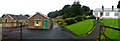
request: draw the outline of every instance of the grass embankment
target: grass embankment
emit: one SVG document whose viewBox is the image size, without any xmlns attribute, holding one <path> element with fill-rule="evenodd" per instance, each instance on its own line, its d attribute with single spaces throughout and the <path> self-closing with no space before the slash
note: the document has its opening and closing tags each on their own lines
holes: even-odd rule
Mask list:
<svg viewBox="0 0 120 41">
<path fill-rule="evenodd" d="M 2 24 L 0 24 L 0 27 L 2 27 Z"/>
<path fill-rule="evenodd" d="M 118 22 L 120 21 L 120 19 L 104 19 L 102 20 L 101 20 L 104 25 L 109 26 L 116 27 L 120 27 L 119 25 L 120 25 Z"/>
<path fill-rule="evenodd" d="M 120 31 L 108 28 L 107 27 L 105 32 L 106 36 L 113 40 L 118 40 L 119 38 L 119 41 L 120 41 L 119 37 L 120 39 L 119 33 L 120 35 Z M 105 25 L 115 27 L 116 28 L 120 28 L 119 26 L 120 24 L 119 23 L 120 19 L 103 19 L 101 22 Z M 102 36 L 101 39 L 104 39 Z"/>
<path fill-rule="evenodd" d="M 116 30 L 108 28 L 107 27 L 105 32 L 106 36 L 115 41 L 118 40 L 120 41 L 120 40 L 119 37 L 120 39 L 119 33 L 120 35 L 120 32 Z M 102 38 L 100 39 L 105 40 L 105 37 L 103 36 L 100 37 Z"/>
<path fill-rule="evenodd" d="M 71 25 L 66 26 L 64 26 L 78 36 L 84 35 L 85 34 L 90 31 L 93 27 L 94 23 L 93 24 L 94 19 L 90 19 L 82 21 L 81 21 Z"/>
</svg>

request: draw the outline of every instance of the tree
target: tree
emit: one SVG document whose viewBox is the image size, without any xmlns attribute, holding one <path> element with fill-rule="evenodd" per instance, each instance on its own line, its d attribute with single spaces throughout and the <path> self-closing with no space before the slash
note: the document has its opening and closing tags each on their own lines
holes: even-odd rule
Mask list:
<svg viewBox="0 0 120 41">
<path fill-rule="evenodd" d="M 120 8 L 120 2 L 119 0 L 117 7 L 118 8 Z"/>
<path fill-rule="evenodd" d="M 93 10 L 90 10 L 90 11 L 89 15 L 93 15 Z"/>
<path fill-rule="evenodd" d="M 51 18 L 56 18 L 58 16 L 63 16 L 64 19 L 78 16 L 82 15 L 80 16 L 87 15 L 91 15 L 92 13 L 91 11 L 90 13 L 90 8 L 87 6 L 82 6 L 81 8 L 81 5 L 79 1 L 77 2 L 75 2 L 71 5 L 65 5 L 61 10 L 57 11 L 58 10 L 51 12 L 49 12 L 47 16 Z"/>
<path fill-rule="evenodd" d="M 81 10 L 82 8 L 82 11 L 90 11 L 90 8 L 86 6 L 82 6 Z"/>
<path fill-rule="evenodd" d="M 47 16 L 51 18 L 55 18 L 56 14 L 55 16 L 54 12 L 49 12 Z"/>
<path fill-rule="evenodd" d="M 1 18 L 2 18 L 6 15 L 4 13 Z"/>
<path fill-rule="evenodd" d="M 25 16 L 30 17 L 27 13 Z"/>
</svg>

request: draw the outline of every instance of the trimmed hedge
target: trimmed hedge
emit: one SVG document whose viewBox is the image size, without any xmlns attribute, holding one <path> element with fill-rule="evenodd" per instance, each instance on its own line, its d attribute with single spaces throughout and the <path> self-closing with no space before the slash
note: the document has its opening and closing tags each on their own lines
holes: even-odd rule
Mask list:
<svg viewBox="0 0 120 41">
<path fill-rule="evenodd" d="M 93 15 L 89 15 L 91 16 L 87 18 L 89 19 L 93 19 L 97 18 Z"/>
<path fill-rule="evenodd" d="M 77 22 L 82 21 L 82 17 L 81 16 L 77 16 L 76 18 L 75 16 L 75 19 Z"/>
<path fill-rule="evenodd" d="M 68 24 L 66 25 L 70 25 L 77 22 L 74 20 L 76 19 L 70 18 L 69 18 L 64 21 Z"/>
</svg>

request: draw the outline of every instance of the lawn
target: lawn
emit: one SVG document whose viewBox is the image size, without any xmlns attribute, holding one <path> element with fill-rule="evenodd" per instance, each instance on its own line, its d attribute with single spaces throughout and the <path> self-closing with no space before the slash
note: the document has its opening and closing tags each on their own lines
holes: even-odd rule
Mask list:
<svg viewBox="0 0 120 41">
<path fill-rule="evenodd" d="M 120 27 L 119 24 L 120 26 L 120 24 L 117 23 L 120 21 L 120 19 L 103 19 L 101 22 L 105 25 L 115 27 Z"/>
<path fill-rule="evenodd" d="M 0 24 L 0 27 L 2 27 L 2 24 Z"/>
<path fill-rule="evenodd" d="M 0 24 L 0 28 L 2 28 L 2 24 Z"/>
<path fill-rule="evenodd" d="M 86 33 L 90 31 L 93 27 L 94 23 L 93 24 L 94 19 L 90 19 L 86 20 L 79 22 L 76 23 L 68 26 L 65 26 L 65 27 L 74 33 L 78 36 L 84 35 Z"/>
<path fill-rule="evenodd" d="M 108 28 L 107 28 L 105 32 L 106 36 L 115 41 L 119 39 L 120 41 L 119 37 L 120 39 L 119 33 L 120 35 L 120 32 L 116 30 Z M 102 34 L 101 39 L 103 41 L 105 41 L 105 38 Z"/>
<path fill-rule="evenodd" d="M 120 23 L 119 25 L 120 19 L 103 19 L 101 22 L 105 25 L 115 27 L 117 28 L 120 27 Z M 105 34 L 109 37 L 114 40 L 120 38 L 119 36 L 118 38 L 119 35 L 117 34 L 120 34 L 120 31 L 115 30 L 113 29 L 107 28 L 105 32 Z"/>
<path fill-rule="evenodd" d="M 105 32 L 106 35 L 112 39 L 118 39 L 118 35 L 119 31 L 108 28 L 107 28 Z"/>
</svg>

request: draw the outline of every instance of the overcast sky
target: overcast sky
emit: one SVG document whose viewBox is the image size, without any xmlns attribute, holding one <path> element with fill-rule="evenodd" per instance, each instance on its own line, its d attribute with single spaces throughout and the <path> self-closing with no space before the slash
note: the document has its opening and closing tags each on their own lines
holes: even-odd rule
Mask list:
<svg viewBox="0 0 120 41">
<path fill-rule="evenodd" d="M 42 14 L 47 15 L 49 12 L 62 9 L 63 6 L 69 4 L 71 5 L 71 3 L 72 5 L 75 0 L 0 0 L 0 16 L 2 16 L 4 14 L 14 14 L 18 15 L 19 14 L 24 14 L 22 15 L 26 14 L 33 15 L 37 12 L 41 12 Z M 91 7 L 89 8 L 94 10 L 96 8 L 101 8 L 101 7 L 103 4 L 105 8 L 111 8 L 113 4 L 116 9 L 119 0 L 79 0 L 81 5 L 85 5 L 89 7 Z"/>
</svg>

